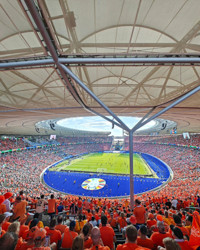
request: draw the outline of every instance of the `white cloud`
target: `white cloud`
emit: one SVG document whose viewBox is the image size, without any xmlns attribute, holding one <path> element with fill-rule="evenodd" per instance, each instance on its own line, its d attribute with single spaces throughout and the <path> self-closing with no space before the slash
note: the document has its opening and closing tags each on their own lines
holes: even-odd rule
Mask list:
<svg viewBox="0 0 200 250">
<path fill-rule="evenodd" d="M 106 120 L 100 117 L 90 116 L 92 117 L 86 117 L 70 118 L 64 119 L 59 121 L 58 124 L 65 127 L 90 131 L 103 131 L 110 132 L 113 134 L 111 135 L 120 136 L 122 135 L 122 129 L 118 127 L 115 125 L 113 130 L 112 128 L 112 124 Z M 126 117 L 120 116 L 119 119 L 121 119 L 129 128 L 133 128 L 134 126 L 141 118 L 133 117 Z M 156 122 L 152 121 L 151 122 L 147 124 L 143 127 L 140 130 L 148 128 L 154 125 L 155 123 Z M 110 116 L 109 118 L 112 120 L 112 119 Z"/>
</svg>

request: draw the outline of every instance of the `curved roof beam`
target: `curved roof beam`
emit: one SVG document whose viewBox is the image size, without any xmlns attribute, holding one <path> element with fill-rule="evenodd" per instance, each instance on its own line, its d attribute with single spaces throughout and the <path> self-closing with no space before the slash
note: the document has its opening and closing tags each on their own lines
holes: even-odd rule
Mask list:
<svg viewBox="0 0 200 250">
<path fill-rule="evenodd" d="M 96 35 L 96 34 L 106 30 L 122 27 L 131 27 L 134 25 L 130 24 L 123 24 L 119 25 L 115 25 L 107 26 L 106 27 L 93 32 L 81 39 L 80 42 L 81 42 L 94 35 Z M 135 27 L 144 28 L 152 30 L 157 32 L 175 41 L 176 42 L 178 42 L 178 40 L 166 33 L 161 30 L 157 29 L 153 27 L 142 25 L 140 25 L 136 24 Z"/>
<path fill-rule="evenodd" d="M 132 27 L 132 25 L 130 24 L 125 24 L 121 25 L 116 25 L 108 26 L 102 29 L 100 29 L 90 34 L 83 38 L 78 42 L 75 43 L 75 46 L 71 45 L 70 46 L 69 50 L 66 50 L 67 54 L 68 53 L 76 48 L 77 44 L 80 47 L 89 47 L 90 44 L 90 47 L 110 47 L 112 46 L 115 47 L 119 44 L 119 47 L 123 47 L 127 48 L 127 46 L 133 47 L 137 47 L 137 44 L 138 44 L 138 47 L 163 47 L 158 45 L 160 45 L 161 44 L 154 42 L 156 43 L 131 43 L 129 42 L 125 43 L 114 43 L 116 42 L 110 43 L 105 43 L 105 46 L 104 45 L 104 43 L 83 43 L 84 41 L 85 40 L 92 36 L 95 36 L 96 34 L 106 30 L 122 27 Z M 176 43 L 163 43 L 164 47 L 174 47 L 178 40 L 166 33 L 162 31 L 152 27 L 139 25 L 136 24 L 135 27 L 143 28 L 152 30 L 164 35 L 174 41 Z"/>
<path fill-rule="evenodd" d="M 183 45 L 187 43 L 188 41 L 188 40 L 192 39 L 199 30 L 200 28 L 200 20 L 181 40 L 177 43 L 174 49 L 172 49 L 171 53 L 177 52 L 176 53 L 182 50 L 183 49 Z M 144 77 L 140 84 L 126 96 L 126 98 L 119 104 L 122 105 L 124 101 L 128 99 L 134 92 L 135 91 L 139 88 L 140 88 L 143 83 L 147 81 L 150 76 L 151 76 L 156 72 L 157 72 L 160 67 L 156 67 L 145 77 Z"/>
<path fill-rule="evenodd" d="M 30 83 L 31 83 L 37 87 L 37 89 L 35 90 L 38 94 L 38 89 L 40 89 L 40 86 L 42 86 L 35 81 L 26 76 L 25 76 L 21 73 L 17 71 L 11 71 L 12 73 L 25 80 Z M 48 89 L 45 89 L 45 91 L 59 99 L 61 98 L 60 95 L 58 95 L 54 92 Z M 27 105 L 30 100 L 32 101 L 30 97 L 28 100 L 27 98 L 27 103 L 26 103 Z M 19 84 L 21 83 L 15 83 L 15 85 Z"/>
</svg>

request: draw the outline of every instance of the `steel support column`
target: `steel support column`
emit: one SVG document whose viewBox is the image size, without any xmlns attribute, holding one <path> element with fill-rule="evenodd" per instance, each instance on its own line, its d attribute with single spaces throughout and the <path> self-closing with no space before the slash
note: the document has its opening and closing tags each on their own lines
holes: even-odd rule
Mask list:
<svg viewBox="0 0 200 250">
<path fill-rule="evenodd" d="M 155 109 L 155 107 L 153 108 L 145 115 L 144 116 L 131 130 L 133 132 L 134 132 L 139 128 L 140 128 L 142 123 Z"/>
<path fill-rule="evenodd" d="M 141 123 L 139 128 L 143 126 L 152 120 L 156 118 L 166 112 L 170 109 L 174 107 L 175 106 L 188 98 L 199 91 L 200 91 L 200 86 L 197 86 L 197 87 L 190 91 L 184 95 L 180 97 L 167 107 L 160 111 L 156 114 L 152 116 L 145 121 Z"/>
<path fill-rule="evenodd" d="M 133 210 L 134 204 L 134 177 L 133 172 L 134 174 L 133 158 L 133 133 L 130 129 L 129 134 L 129 154 L 130 170 L 130 209 Z"/>
<path fill-rule="evenodd" d="M 76 91 L 70 83 L 69 80 L 66 75 L 63 71 L 61 67 L 60 68 L 60 64 L 58 61 L 58 56 L 53 44 L 45 27 L 37 8 L 36 7 L 34 2 L 32 1 L 34 0 L 25 0 L 25 2 L 32 16 L 32 17 L 36 24 L 46 44 L 48 49 L 51 54 L 53 60 L 64 80 L 64 82 L 68 87 L 70 92 L 73 97 L 82 107 L 86 108 L 86 106 L 79 96 Z"/>
<path fill-rule="evenodd" d="M 66 65 L 61 64 L 62 69 L 80 86 L 97 102 L 99 103 L 101 107 L 102 107 L 121 125 L 121 129 L 122 128 L 128 132 L 130 131 L 129 127 L 121 120 L 118 117 L 118 116 L 113 113 L 99 98 L 84 84 L 82 82 L 70 69 L 65 66 Z"/>
</svg>

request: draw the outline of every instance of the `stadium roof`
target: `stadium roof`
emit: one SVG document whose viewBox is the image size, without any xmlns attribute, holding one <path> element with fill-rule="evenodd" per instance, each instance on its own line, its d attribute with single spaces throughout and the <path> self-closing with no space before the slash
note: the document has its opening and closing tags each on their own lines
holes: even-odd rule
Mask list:
<svg viewBox="0 0 200 250">
<path fill-rule="evenodd" d="M 151 116 L 166 107 L 179 97 L 200 86 L 200 15 L 200 5 L 198 0 L 170 0 L 166 1 L 158 0 L 100 0 L 34 0 L 1 0 L 0 11 L 0 128 L 0 134 L 28 133 L 35 134 L 35 123 L 43 120 L 88 115 L 88 111 L 100 113 L 104 115 L 109 115 L 91 95 L 80 87 L 71 75 L 65 73 L 63 65 L 67 66 L 95 96 L 117 115 L 143 116 L 152 110 Z M 200 132 L 200 90 L 162 115 L 161 118 L 175 121 L 178 125 L 178 131 Z M 179 58 L 186 59 L 180 63 Z M 103 59 L 111 59 L 109 62 Z M 127 59 L 132 59 L 129 63 Z M 157 59 L 162 59 L 159 63 Z"/>
</svg>

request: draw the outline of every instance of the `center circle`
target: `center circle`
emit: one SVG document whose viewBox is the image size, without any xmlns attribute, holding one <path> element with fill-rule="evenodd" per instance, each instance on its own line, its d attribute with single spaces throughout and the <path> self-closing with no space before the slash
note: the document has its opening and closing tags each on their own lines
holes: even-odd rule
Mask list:
<svg viewBox="0 0 200 250">
<path fill-rule="evenodd" d="M 96 178 L 89 178 L 91 179 L 87 179 L 82 183 L 81 187 L 84 189 L 89 190 L 97 190 L 101 189 L 105 186 L 106 182 L 104 179 Z"/>
</svg>

